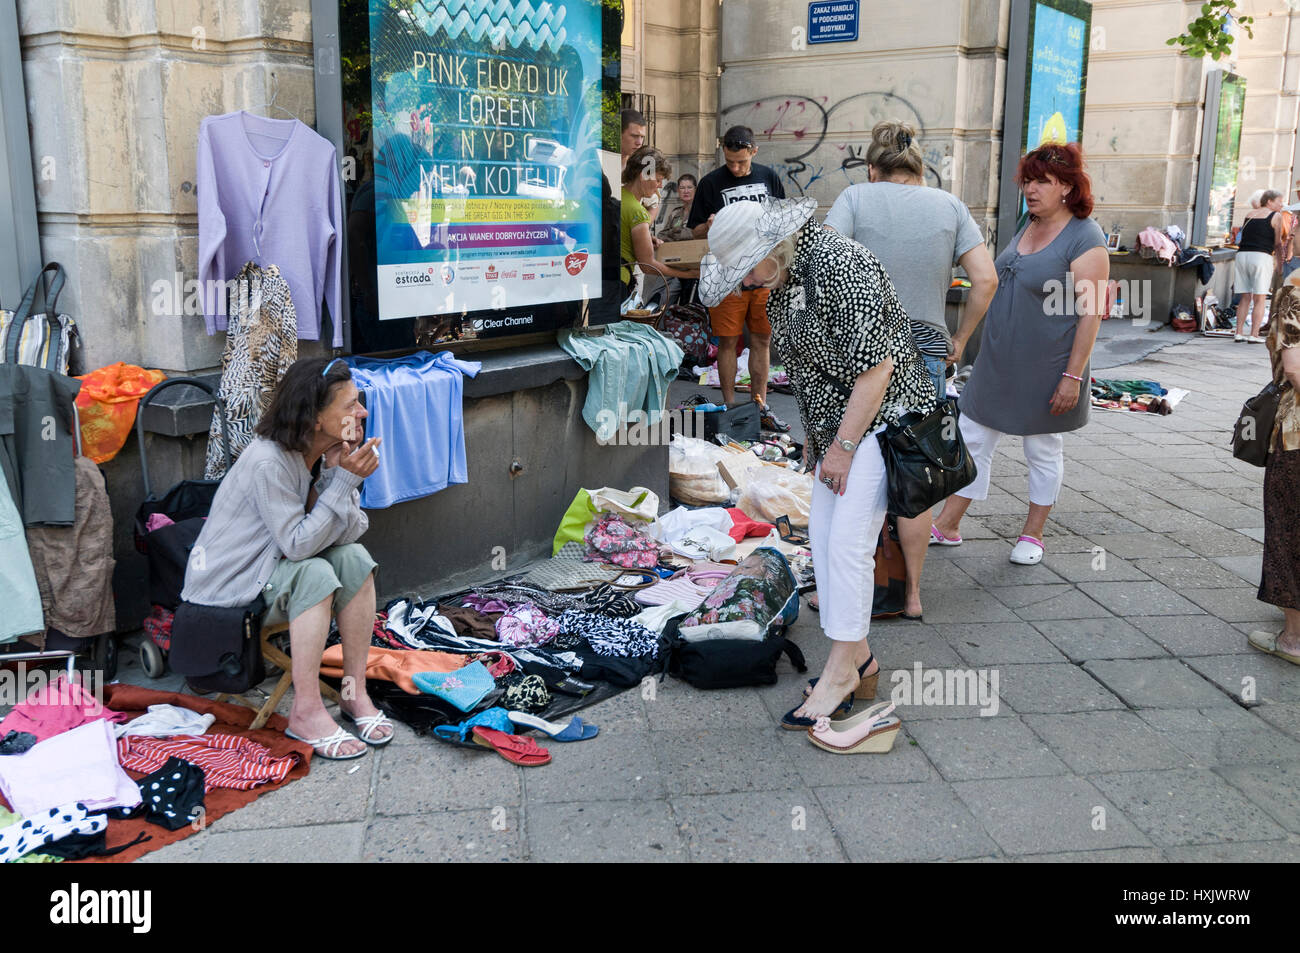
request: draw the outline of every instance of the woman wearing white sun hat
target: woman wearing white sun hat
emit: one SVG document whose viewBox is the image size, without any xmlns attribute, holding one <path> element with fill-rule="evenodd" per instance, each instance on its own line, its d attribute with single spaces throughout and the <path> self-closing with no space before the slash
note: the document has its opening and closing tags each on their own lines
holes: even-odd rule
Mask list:
<svg viewBox="0 0 1300 953">
<path fill-rule="evenodd" d="M 710 307 L 741 287 L 771 287 L 767 308 L 774 343 L 792 383 L 806 436 L 805 459 L 817 465 L 809 529 L 823 631 L 834 642 L 826 665 L 808 698 L 781 721 L 785 728 L 806 728 L 837 711 L 856 694 L 874 697 L 879 668 L 867 643 L 874 591 L 874 548 L 886 513 L 886 475 L 880 447 L 874 435 L 909 411 L 930 412 L 937 404 L 936 392 L 892 283 L 877 259 L 862 245 L 818 224 L 812 217 L 816 200 L 738 201 L 717 212 L 708 237 L 710 253 L 701 262 L 700 297 Z"/>
</svg>

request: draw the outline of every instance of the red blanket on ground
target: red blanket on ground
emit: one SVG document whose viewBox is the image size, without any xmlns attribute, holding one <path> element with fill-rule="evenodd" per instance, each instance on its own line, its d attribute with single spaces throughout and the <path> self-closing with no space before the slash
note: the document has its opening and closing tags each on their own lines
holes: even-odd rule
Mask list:
<svg viewBox="0 0 1300 953">
<path fill-rule="evenodd" d="M 277 714 L 272 714 L 265 728 L 258 730 L 248 729 L 256 713 L 252 709 L 237 705 L 220 703 L 189 694 L 159 691 L 126 684 L 105 685 L 103 702 L 106 707 L 126 714 L 131 718 L 144 714 L 150 705 L 170 704 L 217 716 L 207 734 L 224 733 L 247 738 L 267 747 L 271 756 L 277 758 L 296 753 L 302 759 L 282 781 L 268 783 L 247 791 L 220 788 L 209 791 L 205 797 L 206 824 L 210 825 L 222 817 L 247 805 L 264 793 L 276 790 L 308 774 L 312 749 L 304 743 L 293 740 L 282 734 L 288 720 Z M 193 835 L 196 831 L 189 825 L 173 832 L 139 818 L 134 820 L 110 820 L 106 836 L 108 849 L 130 842 L 141 832 L 152 838 L 113 856 L 88 858 L 74 863 L 129 862 L 166 845 Z M 136 781 L 146 774 L 128 769 L 127 773 Z"/>
</svg>

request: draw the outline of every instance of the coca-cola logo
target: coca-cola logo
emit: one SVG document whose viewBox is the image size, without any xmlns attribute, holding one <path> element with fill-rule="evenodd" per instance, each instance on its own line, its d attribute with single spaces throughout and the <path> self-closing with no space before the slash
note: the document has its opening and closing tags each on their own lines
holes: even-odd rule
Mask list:
<svg viewBox="0 0 1300 953">
<path fill-rule="evenodd" d="M 564 260 L 564 265 L 569 274 L 573 276 L 577 275 L 585 268 L 588 258 L 588 253 L 585 251 L 579 251 L 568 254 Z"/>
</svg>

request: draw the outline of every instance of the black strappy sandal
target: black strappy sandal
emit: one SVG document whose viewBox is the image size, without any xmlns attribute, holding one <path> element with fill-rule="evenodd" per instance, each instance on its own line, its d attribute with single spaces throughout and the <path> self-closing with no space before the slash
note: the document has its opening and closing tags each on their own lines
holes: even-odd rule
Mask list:
<svg viewBox="0 0 1300 953">
<path fill-rule="evenodd" d="M 875 660 L 873 653 L 858 669 L 860 680 L 859 685 L 854 694 L 863 699 L 870 701 L 875 699 L 880 671 L 873 673 L 869 676 L 865 674 Z M 808 687 L 805 691 L 805 699 L 810 695 L 819 678 L 815 677 L 809 680 Z"/>
</svg>

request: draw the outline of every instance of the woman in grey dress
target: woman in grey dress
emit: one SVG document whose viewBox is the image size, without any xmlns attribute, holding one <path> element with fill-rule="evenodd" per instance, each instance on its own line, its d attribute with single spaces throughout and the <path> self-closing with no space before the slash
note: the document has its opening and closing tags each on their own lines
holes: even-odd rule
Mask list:
<svg viewBox="0 0 1300 953">
<path fill-rule="evenodd" d="M 1045 144 L 1022 158 L 1016 175 L 1031 219 L 995 261 L 1000 284 L 987 313 L 982 344 L 970 379 L 960 398 L 960 429 L 979 470 L 975 481 L 947 501 L 933 528 L 933 543 L 952 546 L 961 544 L 960 522 L 972 501 L 986 499 L 994 451 L 1003 434 L 1021 435 L 1029 471 L 1029 514 L 1009 559 L 1014 563 L 1033 566 L 1044 555 L 1043 529 L 1063 479 L 1063 433 L 1084 427 L 1088 419 L 1090 360 L 1105 303 L 1109 262 L 1103 230 L 1089 218 L 1093 207 L 1091 188 L 1078 144 Z"/>
</svg>

